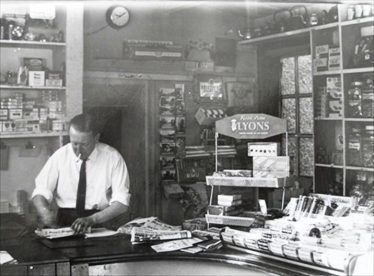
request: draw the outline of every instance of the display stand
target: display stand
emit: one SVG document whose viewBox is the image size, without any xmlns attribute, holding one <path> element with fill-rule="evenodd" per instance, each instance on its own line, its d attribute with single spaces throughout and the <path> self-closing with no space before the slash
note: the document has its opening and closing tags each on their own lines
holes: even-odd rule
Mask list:
<svg viewBox="0 0 374 276">
<path fill-rule="evenodd" d="M 216 121 L 215 146 L 215 172 L 218 172 L 218 142 L 219 134 L 225 135 L 237 139 L 263 139 L 275 136 L 281 134 L 285 134 L 286 144 L 286 154 L 288 157 L 288 142 L 287 123 L 285 119 L 282 119 L 265 114 L 237 114 L 232 116 Z M 286 177 L 280 178 L 248 177 L 227 177 L 207 176 L 206 179 L 207 185 L 212 186 L 210 196 L 209 204 L 212 205 L 212 202 L 215 186 L 245 187 L 252 188 L 283 188 L 281 209 L 283 209 L 284 205 L 286 181 Z M 249 226 L 253 223 L 254 219 L 245 217 L 206 214 L 206 219 L 209 227 L 209 223 L 217 224 L 221 224 L 241 226 Z"/>
</svg>

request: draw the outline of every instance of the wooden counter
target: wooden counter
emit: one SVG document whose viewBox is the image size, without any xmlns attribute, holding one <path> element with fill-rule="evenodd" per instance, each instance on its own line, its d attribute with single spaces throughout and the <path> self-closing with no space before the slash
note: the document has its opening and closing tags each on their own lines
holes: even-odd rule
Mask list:
<svg viewBox="0 0 374 276">
<path fill-rule="evenodd" d="M 78 276 L 89 275 L 90 268 L 103 266 L 116 265 L 116 269 L 120 269 L 119 264 L 138 262 L 139 268 L 142 267 L 141 261 L 149 266 L 149 261 L 155 261 L 155 265 L 160 261 L 169 261 L 171 266 L 173 262 L 182 261 L 199 267 L 203 263 L 209 264 L 213 270 L 216 266 L 226 265 L 232 267 L 233 271 L 244 268 L 253 273 L 283 275 L 320 275 L 343 274 L 342 272 L 321 270 L 288 263 L 278 260 L 273 260 L 260 255 L 250 254 L 225 247 L 219 250 L 215 251 L 192 254 L 178 251 L 174 252 L 160 253 L 155 252 L 148 244 L 131 244 L 129 235 L 121 235 L 103 238 L 83 239 L 46 240 L 37 237 L 29 231 L 20 238 L 3 240 L 0 245 L 0 250 L 6 250 L 18 261 L 18 265 L 0 265 L 0 275 L 35 275 L 62 276 L 69 275 Z M 200 275 L 209 275 L 203 273 L 203 266 Z M 184 275 L 189 275 L 187 270 Z"/>
</svg>

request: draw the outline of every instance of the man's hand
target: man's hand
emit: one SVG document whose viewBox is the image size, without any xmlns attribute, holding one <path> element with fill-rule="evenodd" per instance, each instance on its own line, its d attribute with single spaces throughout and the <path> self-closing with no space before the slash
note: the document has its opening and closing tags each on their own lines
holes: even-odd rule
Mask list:
<svg viewBox="0 0 374 276">
<path fill-rule="evenodd" d="M 95 223 L 93 218 L 89 217 L 82 217 L 84 218 L 79 218 L 74 221 L 71 226 L 72 229 L 77 233 L 85 233 L 88 229 L 90 227 L 94 225 Z"/>
</svg>

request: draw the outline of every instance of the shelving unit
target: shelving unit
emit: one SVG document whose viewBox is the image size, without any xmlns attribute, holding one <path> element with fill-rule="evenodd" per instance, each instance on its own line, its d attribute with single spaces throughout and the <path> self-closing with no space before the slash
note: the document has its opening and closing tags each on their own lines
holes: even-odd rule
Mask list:
<svg viewBox="0 0 374 276">
<path fill-rule="evenodd" d="M 351 164 L 353 158 L 350 154 L 350 148 L 355 148 L 360 159 L 364 153 L 362 137 L 353 142 L 350 135 L 352 128 L 358 128 L 361 136 L 366 125 L 373 125 L 374 118 L 363 117 L 355 118 L 351 116 L 350 111 L 349 89 L 352 82 L 356 80 L 361 80 L 364 75 L 374 73 L 374 67 L 364 64 L 361 66 L 353 66 L 352 62 L 355 45 L 360 37 L 361 28 L 371 26 L 374 21 L 374 17 L 368 17 L 347 21 L 347 5 L 339 5 L 339 21 L 331 33 L 330 37 L 323 39 L 319 39 L 323 34 L 318 30 L 314 30 L 311 35 L 311 49 L 314 57 L 316 57 L 316 46 L 324 44 L 332 45 L 333 35 L 338 34 L 338 45 L 340 56 L 340 66 L 339 70 L 316 72 L 314 74 L 314 107 L 320 100 L 318 97 L 318 86 L 321 82 L 321 78 L 336 77 L 340 80 L 341 97 L 339 100 L 341 104 L 341 109 L 339 118 L 328 118 L 315 117 L 315 155 L 319 156 L 320 147 L 324 147 L 331 155 L 330 162 L 321 162 L 316 158 L 315 168 L 314 189 L 316 193 L 331 193 L 339 195 L 349 195 L 353 186 L 357 181 L 354 175 L 358 172 L 362 172 L 366 175 L 366 184 L 360 183 L 368 194 L 373 180 L 369 174 L 374 170 L 374 168 L 363 166 L 355 166 Z M 328 95 L 327 100 L 332 100 Z"/>
<path fill-rule="evenodd" d="M 26 133 L 8 134 L 0 134 L 0 138 L 2 139 L 6 139 L 25 138 L 33 138 L 52 137 L 57 137 L 66 136 L 69 134 L 65 131 L 61 131 L 63 132 L 51 132 L 33 133 Z"/>
<path fill-rule="evenodd" d="M 352 159 L 349 155 L 349 133 L 353 127 L 358 127 L 362 132 L 366 126 L 374 126 L 374 117 L 355 117 L 350 115 L 348 111 L 348 92 L 350 84 L 357 77 L 360 81 L 364 74 L 373 76 L 374 64 L 352 65 L 352 57 L 357 41 L 361 35 L 361 27 L 367 27 L 366 32 L 373 27 L 374 20 L 373 11 L 370 16 L 348 20 L 348 4 L 338 4 L 338 21 L 332 23 L 264 36 L 239 42 L 239 45 L 254 45 L 258 47 L 282 41 L 299 41 L 303 39 L 305 43 L 309 43 L 312 56 L 316 60 L 316 46 L 329 45 L 328 49 L 336 48 L 335 62 L 341 65 L 329 68 L 327 62 L 325 70 L 313 70 L 313 95 L 314 117 L 314 149 L 315 153 L 313 190 L 318 193 L 334 193 L 338 195 L 349 195 L 351 187 L 355 181 L 354 173 L 366 172 L 366 192 L 374 186 L 374 166 L 350 165 Z M 339 78 L 341 86 L 341 95 L 335 99 L 335 108 L 338 108 L 332 116 L 328 114 L 320 114 L 321 88 L 328 78 Z M 361 158 L 364 153 L 363 140 L 361 136 L 359 154 Z M 321 147 L 327 154 L 326 158 L 321 158 Z M 325 95 L 324 101 L 332 100 Z M 322 58 L 329 57 L 327 52 Z M 337 186 L 337 188 L 329 190 L 332 186 Z M 374 35 L 368 35 L 372 39 Z"/>
<path fill-rule="evenodd" d="M 59 90 L 63 91 L 67 88 L 65 86 L 59 87 L 46 86 L 40 87 L 31 86 L 15 85 L 0 85 L 0 89 L 5 90 Z"/>
<path fill-rule="evenodd" d="M 54 4 L 56 15 L 54 21 L 56 29 L 63 32 L 63 40 L 58 42 L 52 41 L 10 40 L 6 37 L 0 40 L 1 58 L 1 73 L 5 76 L 9 72 L 13 72 L 13 80 L 3 79 L 0 85 L 0 98 L 2 102 L 2 113 L 0 129 L 0 139 L 33 138 L 49 138 L 60 137 L 60 141 L 67 134 L 63 123 L 82 111 L 83 49 L 83 41 L 78 33 L 83 26 L 83 6 L 75 5 Z M 53 86 L 28 86 L 29 79 L 20 83 L 14 80 L 14 74 L 18 73 L 19 67 L 24 65 L 23 58 L 43 59 L 45 68 L 53 72 L 62 72 L 63 85 Z M 13 3 L 4 1 L 0 6 L 6 15 L 7 5 Z M 43 104 L 44 100 L 56 101 L 56 106 L 48 106 Z M 10 116 L 12 110 L 19 110 L 20 116 Z M 28 5 L 22 10 L 28 14 Z M 56 109 L 57 116 L 49 113 Z M 48 118 L 47 124 L 43 118 Z M 31 116 L 24 115 L 31 112 Z M 19 120 L 16 125 L 14 120 Z M 53 128 L 53 121 L 56 122 Z M 14 125 L 11 127 L 5 126 Z"/>
</svg>

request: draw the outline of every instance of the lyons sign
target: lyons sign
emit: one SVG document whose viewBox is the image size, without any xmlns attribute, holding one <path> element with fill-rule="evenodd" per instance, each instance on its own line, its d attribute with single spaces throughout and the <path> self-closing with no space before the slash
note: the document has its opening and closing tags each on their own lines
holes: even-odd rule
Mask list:
<svg viewBox="0 0 374 276">
<path fill-rule="evenodd" d="M 216 121 L 216 132 L 228 136 L 238 139 L 262 139 L 270 137 L 284 133 L 287 131 L 287 124 L 285 119 L 281 119 L 276 117 L 265 114 L 238 114 Z"/>
</svg>

